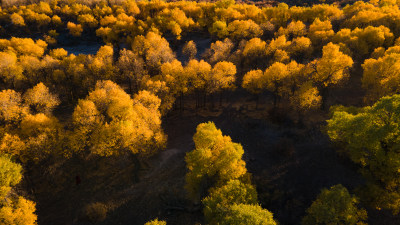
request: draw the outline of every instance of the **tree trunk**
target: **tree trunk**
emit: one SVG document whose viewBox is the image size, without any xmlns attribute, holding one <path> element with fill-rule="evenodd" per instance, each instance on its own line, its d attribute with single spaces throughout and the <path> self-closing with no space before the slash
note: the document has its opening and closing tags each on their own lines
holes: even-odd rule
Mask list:
<svg viewBox="0 0 400 225">
<path fill-rule="evenodd" d="M 328 88 L 324 87 L 326 88 L 322 88 L 320 92 L 321 94 L 322 101 L 321 106 L 321 110 L 325 111 L 327 107 L 326 102 L 327 104 L 327 100 L 329 93 L 329 92 Z"/>
</svg>

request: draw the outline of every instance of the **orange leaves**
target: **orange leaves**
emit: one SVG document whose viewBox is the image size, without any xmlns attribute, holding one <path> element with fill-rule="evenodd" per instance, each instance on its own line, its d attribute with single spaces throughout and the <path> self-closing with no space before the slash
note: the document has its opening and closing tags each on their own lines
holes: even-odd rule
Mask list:
<svg viewBox="0 0 400 225">
<path fill-rule="evenodd" d="M 325 87 L 331 85 L 335 85 L 348 76 L 348 70 L 353 64 L 352 58 L 344 54 L 339 50 L 339 46 L 332 43 L 330 43 L 323 47 L 323 54 L 322 58 L 318 59 L 315 64 L 310 64 L 313 68 L 311 69 L 315 72 L 312 77 L 313 77 L 314 82 L 321 86 Z"/>
<path fill-rule="evenodd" d="M 384 96 L 393 94 L 398 93 L 400 81 L 399 79 L 400 55 L 397 51 L 397 47 L 392 47 L 387 50 L 382 57 L 375 59 L 371 58 L 364 61 L 364 64 L 362 64 L 363 70 L 363 74 L 362 83 L 363 87 L 367 92 L 366 100 L 370 101 L 374 101 Z"/>
<path fill-rule="evenodd" d="M 81 34 L 83 31 L 82 25 L 81 24 L 77 24 L 70 22 L 67 23 L 67 28 L 68 28 L 71 35 L 76 36 L 81 36 Z"/>
<path fill-rule="evenodd" d="M 94 105 L 93 101 L 88 100 L 84 100 L 80 99 L 73 113 L 73 121 L 75 126 L 84 127 L 90 128 L 100 123 L 101 121 L 100 113 L 97 109 L 95 103 Z"/>
<path fill-rule="evenodd" d="M 73 146 L 72 148 L 81 151 L 88 146 L 92 153 L 104 156 L 109 156 L 129 152 L 135 154 L 149 155 L 159 148 L 163 146 L 166 138 L 161 129 L 161 115 L 159 111 L 160 101 L 156 96 L 146 91 L 140 91 L 133 100 L 117 85 L 110 81 L 99 81 L 96 85 L 96 89 L 90 93 L 88 97 L 84 100 L 80 100 L 75 110 L 73 115 L 75 127 L 75 133 L 72 138 L 81 140 L 85 144 L 79 147 Z M 71 143 L 79 145 L 79 142 L 73 140 Z"/>
<path fill-rule="evenodd" d="M 158 34 L 153 32 L 148 32 L 146 37 L 142 36 L 137 36 L 134 41 L 132 45 L 132 51 L 142 57 L 150 71 L 149 72 L 155 73 L 159 72 L 162 64 L 167 62 L 171 62 L 174 58 L 175 60 L 175 55 L 171 49 L 167 40 Z"/>
<path fill-rule="evenodd" d="M 62 134 L 60 124 L 56 118 L 52 116 L 52 111 L 59 103 L 58 97 L 50 93 L 47 87 L 41 83 L 29 90 L 21 98 L 21 94 L 11 90 L 5 90 L 0 93 L 0 119 L 4 125 L 4 134 L 0 143 L 0 152 L 4 152 L 12 155 L 18 157 L 21 161 L 25 162 L 30 160 L 35 161 L 42 159 L 52 153 L 56 153 L 59 149 L 56 147 Z M 7 150 L 5 146 L 7 144 Z"/>
<path fill-rule="evenodd" d="M 12 24 L 19 26 L 25 26 L 25 22 L 23 17 L 20 15 L 16 13 L 13 13 L 10 17 Z"/>
<path fill-rule="evenodd" d="M 242 85 L 243 88 L 254 94 L 258 94 L 262 92 L 265 88 L 265 82 L 262 81 L 264 80 L 263 78 L 264 74 L 263 71 L 259 70 L 251 70 L 244 75 Z"/>
<path fill-rule="evenodd" d="M 36 225 L 37 216 L 33 213 L 36 211 L 36 204 L 33 202 L 29 200 L 24 199 L 23 197 L 19 197 L 10 205 L 0 208 L 0 220 L 7 224 L 29 225 Z"/>
<path fill-rule="evenodd" d="M 60 102 L 57 96 L 53 94 L 50 93 L 48 88 L 42 83 L 39 83 L 34 87 L 26 92 L 23 97 L 26 105 L 32 110 L 32 113 L 39 113 L 50 114 L 53 110 L 54 108 L 60 104 Z"/>
<path fill-rule="evenodd" d="M 2 122 L 9 123 L 16 123 L 20 122 L 22 118 L 26 115 L 28 111 L 26 107 L 22 104 L 22 101 L 21 94 L 12 90 L 4 90 L 0 92 L 0 119 Z"/>
</svg>

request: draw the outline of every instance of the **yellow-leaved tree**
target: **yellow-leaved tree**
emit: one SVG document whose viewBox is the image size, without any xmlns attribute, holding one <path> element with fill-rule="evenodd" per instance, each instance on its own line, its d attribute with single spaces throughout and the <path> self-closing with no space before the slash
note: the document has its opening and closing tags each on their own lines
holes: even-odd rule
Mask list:
<svg viewBox="0 0 400 225">
<path fill-rule="evenodd" d="M 322 107 L 325 108 L 326 101 L 329 93 L 328 92 L 330 87 L 337 85 L 347 79 L 349 75 L 348 70 L 353 66 L 353 61 L 351 57 L 341 52 L 339 46 L 332 43 L 328 43 L 327 45 L 323 47 L 323 54 L 321 58 L 315 60 L 307 65 L 313 84 L 318 90 L 322 98 Z"/>
<path fill-rule="evenodd" d="M 364 61 L 364 64 L 362 64 L 363 70 L 363 74 L 362 83 L 363 87 L 367 92 L 366 99 L 368 102 L 372 102 L 382 97 L 387 95 L 391 95 L 395 94 L 399 92 L 400 76 L 399 77 L 400 59 L 400 51 L 396 51 L 396 47 L 392 47 L 387 50 L 382 57 L 375 59 L 371 58 Z"/>
<path fill-rule="evenodd" d="M 94 90 L 84 99 L 79 100 L 73 114 L 74 131 L 71 140 L 71 148 L 76 151 L 96 154 L 102 156 L 109 156 L 113 155 L 126 154 L 146 156 L 151 154 L 165 145 L 166 139 L 161 127 L 161 115 L 159 109 L 161 99 L 147 91 L 141 91 L 132 98 L 120 87 L 116 84 L 110 81 L 98 81 Z"/>
<path fill-rule="evenodd" d="M 136 36 L 132 44 L 132 51 L 142 57 L 146 65 L 146 69 L 151 75 L 155 75 L 159 73 L 161 68 L 161 65 L 166 62 L 171 62 L 175 59 L 175 55 L 169 45 L 168 41 L 160 35 L 154 32 L 148 32 L 146 36 L 141 36 L 143 35 Z"/>
<path fill-rule="evenodd" d="M 0 93 L 0 100 L 3 104 L 0 108 L 0 121 L 2 132 L 0 136 L 0 153 L 9 154 L 16 157 L 21 161 L 25 163 L 29 161 L 37 162 L 46 158 L 53 154 L 57 154 L 61 153 L 62 140 L 64 136 L 62 127 L 58 120 L 52 114 L 53 109 L 60 103 L 57 96 L 51 93 L 48 88 L 40 83 L 28 91 L 21 98 L 21 94 L 11 90 L 5 90 Z"/>
</svg>

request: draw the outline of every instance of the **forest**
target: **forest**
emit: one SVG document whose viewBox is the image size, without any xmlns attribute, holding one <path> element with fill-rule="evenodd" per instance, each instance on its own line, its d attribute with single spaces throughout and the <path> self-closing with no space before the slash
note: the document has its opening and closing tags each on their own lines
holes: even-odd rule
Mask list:
<svg viewBox="0 0 400 225">
<path fill-rule="evenodd" d="M 164 225 L 200 225 L 396 225 L 400 222 L 400 0 L 343 1 L 264 1 L 260 2 L 227 0 L 207 1 L 117 0 L 1 0 L 0 9 L 0 225 L 123 225 L 127 224 Z"/>
</svg>

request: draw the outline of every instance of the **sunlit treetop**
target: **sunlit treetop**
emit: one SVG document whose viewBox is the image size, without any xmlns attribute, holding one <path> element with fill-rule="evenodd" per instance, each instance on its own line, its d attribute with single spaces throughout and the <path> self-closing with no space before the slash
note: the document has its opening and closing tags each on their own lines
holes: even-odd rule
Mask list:
<svg viewBox="0 0 400 225">
<path fill-rule="evenodd" d="M 254 187 L 250 184 L 244 184 L 237 180 L 230 180 L 226 185 L 219 188 L 215 188 L 211 189 L 210 193 L 207 197 L 202 200 L 204 207 L 204 213 L 205 217 L 209 223 L 213 224 L 217 221 L 222 221 L 225 214 L 224 212 L 230 205 L 237 204 L 257 204 L 257 193 Z"/>
<path fill-rule="evenodd" d="M 104 156 L 109 156 L 129 152 L 135 154 L 149 155 L 164 145 L 166 138 L 161 128 L 161 115 L 159 109 L 161 101 L 157 96 L 146 91 L 140 91 L 133 99 L 116 84 L 110 81 L 98 81 L 94 91 L 90 92 L 85 100 L 80 100 L 74 112 L 73 117 L 76 131 L 77 130 L 75 138 L 72 142 L 77 144 L 72 148 L 77 148 L 77 151 L 81 151 L 88 146 L 93 153 Z"/>
<path fill-rule="evenodd" d="M 49 89 L 42 83 L 39 83 L 31 89 L 30 89 L 23 95 L 24 103 L 28 106 L 32 114 L 39 113 L 50 114 L 54 109 L 54 108 L 60 104 L 60 100 L 58 98 L 55 94 L 50 93 Z"/>
<path fill-rule="evenodd" d="M 4 125 L 4 123 L 15 123 L 20 122 L 23 117 L 28 113 L 28 109 L 23 105 L 22 100 L 21 94 L 12 90 L 4 90 L 0 92 L 0 119 Z"/>
<path fill-rule="evenodd" d="M 258 205 L 254 204 L 232 204 L 228 209 L 225 216 L 223 218 L 218 224 L 225 225 L 239 225 L 244 224 L 265 225 L 275 225 L 278 223 L 274 219 L 272 213 Z"/>
<path fill-rule="evenodd" d="M 185 158 L 189 172 L 186 177 L 186 188 L 192 198 L 196 200 L 203 194 L 202 183 L 206 182 L 209 180 L 219 186 L 232 179 L 236 179 L 242 176 L 246 173 L 245 162 L 241 159 L 244 151 L 241 145 L 233 142 L 229 136 L 223 136 L 221 130 L 217 129 L 214 123 L 209 122 L 200 124 L 199 124 L 196 130 L 196 133 L 193 138 L 195 145 L 195 149 L 187 154 Z"/>
</svg>

